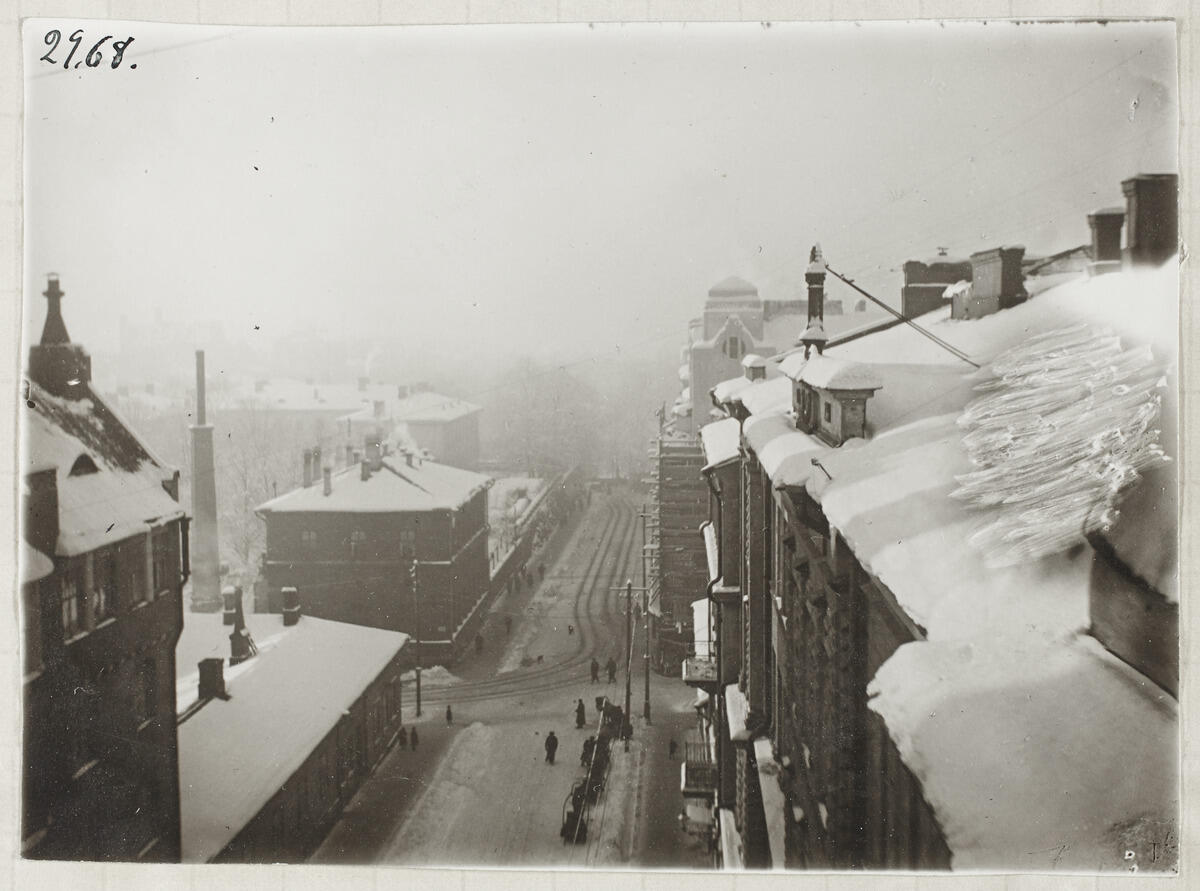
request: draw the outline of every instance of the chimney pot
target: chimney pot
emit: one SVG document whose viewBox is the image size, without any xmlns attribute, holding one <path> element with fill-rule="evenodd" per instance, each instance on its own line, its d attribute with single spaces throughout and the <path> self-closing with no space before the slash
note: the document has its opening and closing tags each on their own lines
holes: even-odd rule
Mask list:
<svg viewBox="0 0 1200 891">
<path fill-rule="evenodd" d="M 323 470 L 323 494 L 328 497 L 332 492 L 332 469 L 326 466 Z"/>
<path fill-rule="evenodd" d="M 1174 256 L 1178 249 L 1178 176 L 1174 174 L 1140 174 L 1121 183 L 1126 199 L 1126 247 L 1123 259 L 1126 265 L 1159 265 Z"/>
<path fill-rule="evenodd" d="M 363 461 L 360 466 L 361 480 L 365 482 L 369 480 L 371 475 L 371 464 L 367 461 Z"/>
<path fill-rule="evenodd" d="M 236 613 L 237 609 L 237 594 L 236 589 L 232 586 L 225 586 L 222 591 L 223 605 L 223 625 L 230 626 L 235 624 Z"/>
<path fill-rule="evenodd" d="M 281 589 L 282 601 L 283 625 L 288 626 L 294 625 L 299 622 L 301 614 L 301 607 L 300 600 L 297 588 L 288 586 Z"/>
<path fill-rule="evenodd" d="M 303 455 L 304 464 L 303 479 L 303 486 L 306 488 L 311 486 L 313 482 L 313 454 L 311 449 L 305 449 Z"/>
</svg>

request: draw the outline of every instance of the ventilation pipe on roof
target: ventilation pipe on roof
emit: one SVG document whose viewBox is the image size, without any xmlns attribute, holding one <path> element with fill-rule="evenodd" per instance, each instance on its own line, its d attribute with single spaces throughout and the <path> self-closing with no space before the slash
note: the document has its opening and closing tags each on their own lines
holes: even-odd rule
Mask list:
<svg viewBox="0 0 1200 891">
<path fill-rule="evenodd" d="M 303 455 L 304 466 L 303 471 L 303 486 L 306 488 L 311 486 L 313 482 L 313 454 L 311 449 L 305 449 Z"/>
<path fill-rule="evenodd" d="M 369 480 L 371 475 L 371 466 L 369 461 L 363 461 L 360 466 L 361 480 L 365 482 Z"/>
<path fill-rule="evenodd" d="M 323 470 L 323 494 L 328 497 L 332 492 L 332 469 L 326 466 Z"/>
</svg>

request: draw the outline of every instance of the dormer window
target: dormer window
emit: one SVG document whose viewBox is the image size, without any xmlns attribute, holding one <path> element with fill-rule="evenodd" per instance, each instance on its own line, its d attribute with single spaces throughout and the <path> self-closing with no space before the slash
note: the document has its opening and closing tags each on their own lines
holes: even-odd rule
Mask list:
<svg viewBox="0 0 1200 891">
<path fill-rule="evenodd" d="M 867 400 L 883 385 L 878 375 L 871 366 L 819 355 L 784 371 L 795 381 L 794 405 L 797 410 L 797 428 L 817 437 L 834 446 L 839 446 L 851 438 L 866 437 L 865 407 Z"/>
<path fill-rule="evenodd" d="M 75 477 L 90 474 L 98 473 L 99 469 L 90 455 L 85 453 L 78 456 L 72 465 L 70 470 L 68 476 Z"/>
<path fill-rule="evenodd" d="M 745 346 L 739 337 L 735 336 L 730 336 L 724 341 L 723 348 L 724 354 L 730 358 L 735 359 L 741 359 L 745 352 Z"/>
</svg>

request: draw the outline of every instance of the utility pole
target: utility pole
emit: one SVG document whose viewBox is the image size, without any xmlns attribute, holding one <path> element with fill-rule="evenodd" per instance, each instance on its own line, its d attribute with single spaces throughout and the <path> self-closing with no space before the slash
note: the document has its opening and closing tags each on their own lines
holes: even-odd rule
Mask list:
<svg viewBox="0 0 1200 891">
<path fill-rule="evenodd" d="M 642 590 L 643 600 L 642 605 L 644 628 L 644 651 L 643 658 L 644 680 L 644 702 L 643 717 L 649 725 L 651 719 L 649 663 L 650 665 L 650 635 L 648 601 L 646 540 L 647 536 L 646 523 L 647 518 L 646 505 L 643 504 L 642 509 L 639 515 L 642 521 Z"/>
<path fill-rule="evenodd" d="M 632 649 L 632 580 L 627 580 L 626 593 L 627 599 L 626 608 L 626 682 L 624 719 L 627 723 L 626 727 L 631 728 L 631 718 L 630 714 L 631 702 L 631 681 L 632 673 L 631 669 Z M 629 734 L 624 727 L 622 734 L 625 741 L 625 751 L 629 750 Z"/>
<path fill-rule="evenodd" d="M 421 673 L 422 669 L 421 648 L 421 627 L 418 588 L 418 563 L 414 557 L 410 569 L 410 575 L 414 612 L 415 633 L 416 637 L 415 644 L 415 659 L 416 663 L 415 670 L 416 692 L 416 716 L 420 717 L 422 713 L 421 696 Z"/>
</svg>

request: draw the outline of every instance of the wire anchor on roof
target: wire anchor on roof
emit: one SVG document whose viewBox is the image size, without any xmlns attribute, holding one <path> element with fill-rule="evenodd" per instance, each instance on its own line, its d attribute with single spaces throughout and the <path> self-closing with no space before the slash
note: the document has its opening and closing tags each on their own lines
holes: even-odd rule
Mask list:
<svg viewBox="0 0 1200 891">
<path fill-rule="evenodd" d="M 907 324 L 954 356 L 978 369 L 980 365 L 972 360 L 963 352 L 915 323 L 907 317 L 882 301 L 867 292 L 852 281 L 826 265 L 825 270 L 903 322 Z"/>
</svg>

